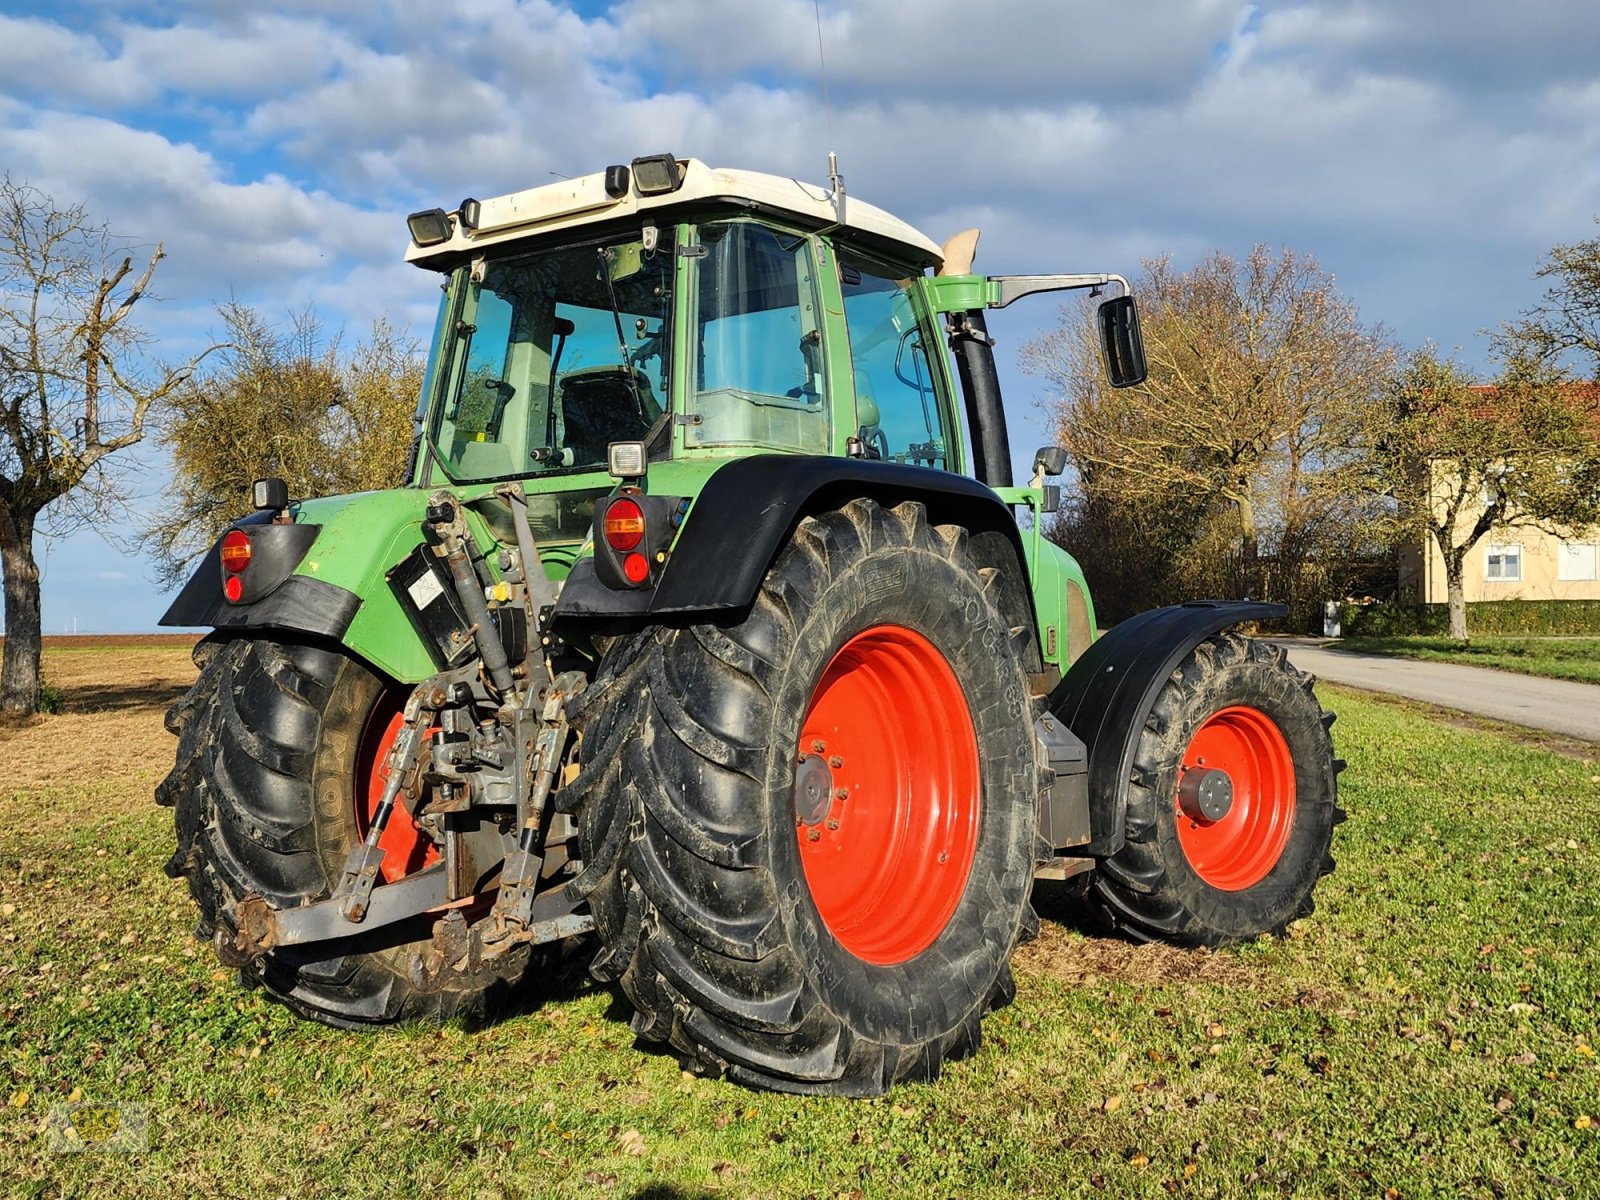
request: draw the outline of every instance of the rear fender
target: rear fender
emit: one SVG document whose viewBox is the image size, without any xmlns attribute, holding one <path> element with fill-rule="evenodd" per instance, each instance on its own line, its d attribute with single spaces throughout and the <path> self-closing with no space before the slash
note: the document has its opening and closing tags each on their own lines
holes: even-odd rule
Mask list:
<svg viewBox="0 0 1600 1200">
<path fill-rule="evenodd" d="M 1284 618 L 1287 607 L 1270 603 L 1202 601 L 1150 610 L 1120 623 L 1090 646 L 1048 698 L 1051 711 L 1087 746 L 1091 842 L 1075 853 L 1103 856 L 1115 853 L 1124 843 L 1127 799 L 1137 741 L 1163 684 L 1188 654 L 1210 635 L 1243 622 Z"/>
<path fill-rule="evenodd" d="M 210 627 L 224 634 L 268 631 L 294 633 L 335 640 L 399 682 L 417 682 L 435 672 L 434 659 L 392 592 L 386 574 L 423 540 L 421 525 L 428 494 L 418 489 L 399 489 L 303 501 L 292 506 L 293 524 L 271 527 L 271 512 L 252 514 L 234 525 L 259 530 L 272 528 L 283 541 L 292 543 L 293 560 L 271 564 L 282 578 L 242 603 L 228 603 L 223 595 L 218 543 L 212 547 L 159 623 L 165 626 Z M 481 546 L 493 545 L 489 532 L 469 507 L 469 518 Z M 250 572 L 265 564 L 251 563 Z"/>
<path fill-rule="evenodd" d="M 592 558 L 581 558 L 572 569 L 556 607 L 557 619 L 652 617 L 742 610 L 752 603 L 769 567 L 803 516 L 836 508 L 864 496 L 887 508 L 909 500 L 923 503 L 931 523 L 960 525 L 969 532 L 969 551 L 981 567 L 1001 567 L 1005 585 L 998 601 L 1010 625 L 1037 629 L 1020 534 L 1012 511 L 990 488 L 972 479 L 936 469 L 837 457 L 765 454 L 733 460 L 713 473 L 699 491 L 655 588 L 612 589 L 598 581 Z M 1039 671 L 1038 661 L 1030 661 L 1025 669 Z"/>
</svg>

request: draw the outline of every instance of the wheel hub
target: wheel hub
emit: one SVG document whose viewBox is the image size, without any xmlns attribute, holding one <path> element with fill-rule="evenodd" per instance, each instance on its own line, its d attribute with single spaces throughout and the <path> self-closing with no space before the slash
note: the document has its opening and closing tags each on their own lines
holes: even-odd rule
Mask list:
<svg viewBox="0 0 1600 1200">
<path fill-rule="evenodd" d="M 822 822 L 829 810 L 833 797 L 833 780 L 828 761 L 818 754 L 809 754 L 801 759 L 795 773 L 793 800 L 796 819 L 801 825 L 814 826 Z"/>
<path fill-rule="evenodd" d="M 1234 787 L 1232 779 L 1224 769 L 1197 766 L 1186 770 L 1181 778 L 1178 791 L 1179 803 L 1184 814 L 1197 823 L 1212 824 L 1225 818 L 1234 806 Z"/>
<path fill-rule="evenodd" d="M 882 966 L 906 962 L 938 940 L 962 900 L 977 848 L 982 791 L 976 735 L 963 686 L 941 651 L 923 635 L 907 627 L 885 624 L 863 630 L 839 649 L 821 675 L 800 730 L 793 800 L 801 865 L 818 914 L 839 945 L 864 962 Z"/>
<path fill-rule="evenodd" d="M 1222 891 L 1242 891 L 1257 884 L 1274 870 L 1288 845 L 1295 821 L 1296 783 L 1293 756 L 1282 729 L 1268 713 L 1249 705 L 1230 705 L 1210 715 L 1194 733 L 1182 757 L 1174 801 L 1178 838 L 1184 855 L 1200 880 Z"/>
</svg>

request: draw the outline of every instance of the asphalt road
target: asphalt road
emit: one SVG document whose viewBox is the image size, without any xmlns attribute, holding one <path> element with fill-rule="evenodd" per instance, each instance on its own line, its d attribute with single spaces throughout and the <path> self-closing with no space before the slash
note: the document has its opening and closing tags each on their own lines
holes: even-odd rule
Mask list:
<svg viewBox="0 0 1600 1200">
<path fill-rule="evenodd" d="M 1600 685 L 1547 679 L 1482 668 L 1322 649 L 1314 642 L 1280 639 L 1294 666 L 1330 682 L 1398 695 L 1515 724 L 1600 743 Z"/>
</svg>

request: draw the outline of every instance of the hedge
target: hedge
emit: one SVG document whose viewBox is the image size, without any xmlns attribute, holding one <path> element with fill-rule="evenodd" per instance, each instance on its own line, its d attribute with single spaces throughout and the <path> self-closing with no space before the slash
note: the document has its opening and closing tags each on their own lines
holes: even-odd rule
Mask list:
<svg viewBox="0 0 1600 1200">
<path fill-rule="evenodd" d="M 1467 625 L 1470 634 L 1477 635 L 1546 636 L 1551 635 L 1600 635 L 1600 600 L 1508 600 L 1467 603 Z M 1443 604 L 1345 604 L 1341 606 L 1342 633 L 1347 636 L 1447 635 L 1449 631 L 1448 607 Z"/>
</svg>

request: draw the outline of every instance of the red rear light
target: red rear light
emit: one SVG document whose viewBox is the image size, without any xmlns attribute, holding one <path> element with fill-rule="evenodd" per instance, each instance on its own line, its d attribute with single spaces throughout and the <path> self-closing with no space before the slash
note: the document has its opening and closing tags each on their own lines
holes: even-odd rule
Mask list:
<svg viewBox="0 0 1600 1200">
<path fill-rule="evenodd" d="M 228 575 L 224 581 L 224 592 L 228 602 L 237 603 L 241 599 L 243 592 L 242 580 L 236 575 Z"/>
<path fill-rule="evenodd" d="M 250 563 L 252 552 L 250 539 L 243 531 L 235 529 L 226 534 L 222 540 L 220 551 L 221 561 L 224 571 L 231 575 L 236 575 L 244 570 Z"/>
<path fill-rule="evenodd" d="M 636 585 L 643 583 L 649 576 L 649 564 L 644 555 L 637 553 L 632 553 L 627 555 L 623 562 L 623 570 L 626 577 L 629 582 Z"/>
<path fill-rule="evenodd" d="M 613 501 L 606 511 L 603 524 L 603 534 L 608 545 L 619 552 L 633 551 L 640 543 L 645 533 L 645 521 L 643 511 L 637 503 L 624 497 Z"/>
</svg>

